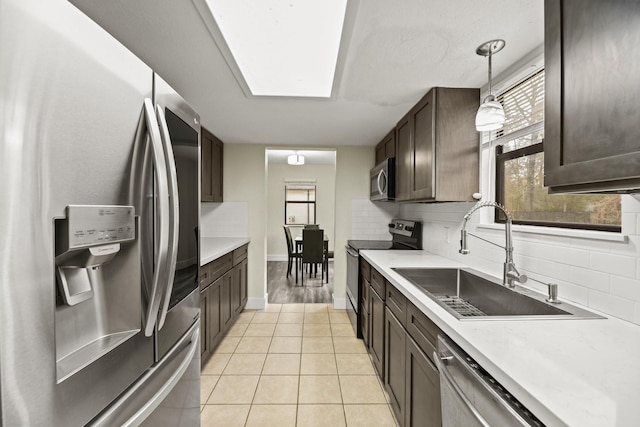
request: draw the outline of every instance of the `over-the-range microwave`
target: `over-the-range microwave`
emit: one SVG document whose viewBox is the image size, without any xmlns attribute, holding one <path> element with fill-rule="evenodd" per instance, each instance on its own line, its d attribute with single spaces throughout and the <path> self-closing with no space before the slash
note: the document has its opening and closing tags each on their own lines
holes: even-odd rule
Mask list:
<svg viewBox="0 0 640 427">
<path fill-rule="evenodd" d="M 375 201 L 389 201 L 395 199 L 395 158 L 392 157 L 385 160 L 371 169 L 370 176 L 370 200 Z"/>
</svg>

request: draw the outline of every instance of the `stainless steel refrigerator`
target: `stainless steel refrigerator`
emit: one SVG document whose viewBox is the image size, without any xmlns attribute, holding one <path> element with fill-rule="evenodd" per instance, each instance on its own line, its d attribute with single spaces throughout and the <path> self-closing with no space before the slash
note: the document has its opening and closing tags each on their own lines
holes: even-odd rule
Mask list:
<svg viewBox="0 0 640 427">
<path fill-rule="evenodd" d="M 0 426 L 45 426 L 120 425 L 199 426 L 199 306 L 197 286 L 199 250 L 199 117 L 186 102 L 144 63 L 66 0 L 1 0 L 0 5 L 0 267 Z"/>
</svg>

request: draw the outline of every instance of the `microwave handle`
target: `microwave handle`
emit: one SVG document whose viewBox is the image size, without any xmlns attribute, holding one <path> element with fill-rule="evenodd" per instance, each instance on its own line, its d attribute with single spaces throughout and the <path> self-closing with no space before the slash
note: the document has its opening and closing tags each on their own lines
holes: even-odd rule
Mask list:
<svg viewBox="0 0 640 427">
<path fill-rule="evenodd" d="M 381 179 L 384 175 L 386 181 L 386 172 L 383 168 L 379 173 L 377 179 L 377 185 L 379 194 L 382 195 L 384 194 L 381 185 Z"/>
</svg>

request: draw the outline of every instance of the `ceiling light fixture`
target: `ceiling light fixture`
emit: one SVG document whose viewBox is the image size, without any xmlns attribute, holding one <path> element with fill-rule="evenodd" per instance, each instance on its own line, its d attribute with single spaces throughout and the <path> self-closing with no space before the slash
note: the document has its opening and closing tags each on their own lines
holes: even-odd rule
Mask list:
<svg viewBox="0 0 640 427">
<path fill-rule="evenodd" d="M 296 152 L 295 154 L 289 155 L 287 159 L 287 163 L 290 165 L 304 165 L 304 156 L 300 155 Z"/>
<path fill-rule="evenodd" d="M 488 131 L 497 130 L 503 127 L 505 120 L 505 115 L 503 107 L 492 94 L 492 55 L 502 50 L 506 44 L 504 40 L 500 39 L 495 39 L 482 44 L 476 50 L 477 55 L 488 57 L 488 69 L 489 95 L 485 97 L 477 112 L 475 124 L 478 131 Z"/>
</svg>

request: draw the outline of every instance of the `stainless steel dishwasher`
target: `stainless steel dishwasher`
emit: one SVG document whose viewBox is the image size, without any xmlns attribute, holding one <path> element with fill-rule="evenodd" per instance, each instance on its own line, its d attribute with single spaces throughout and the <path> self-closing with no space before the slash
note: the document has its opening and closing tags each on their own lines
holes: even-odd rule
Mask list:
<svg viewBox="0 0 640 427">
<path fill-rule="evenodd" d="M 442 427 L 477 427 L 528 426 L 540 427 L 544 425 L 516 399 L 457 345 L 447 337 L 439 335 L 438 338 L 436 359 L 440 373 L 441 400 L 442 416 Z"/>
</svg>

